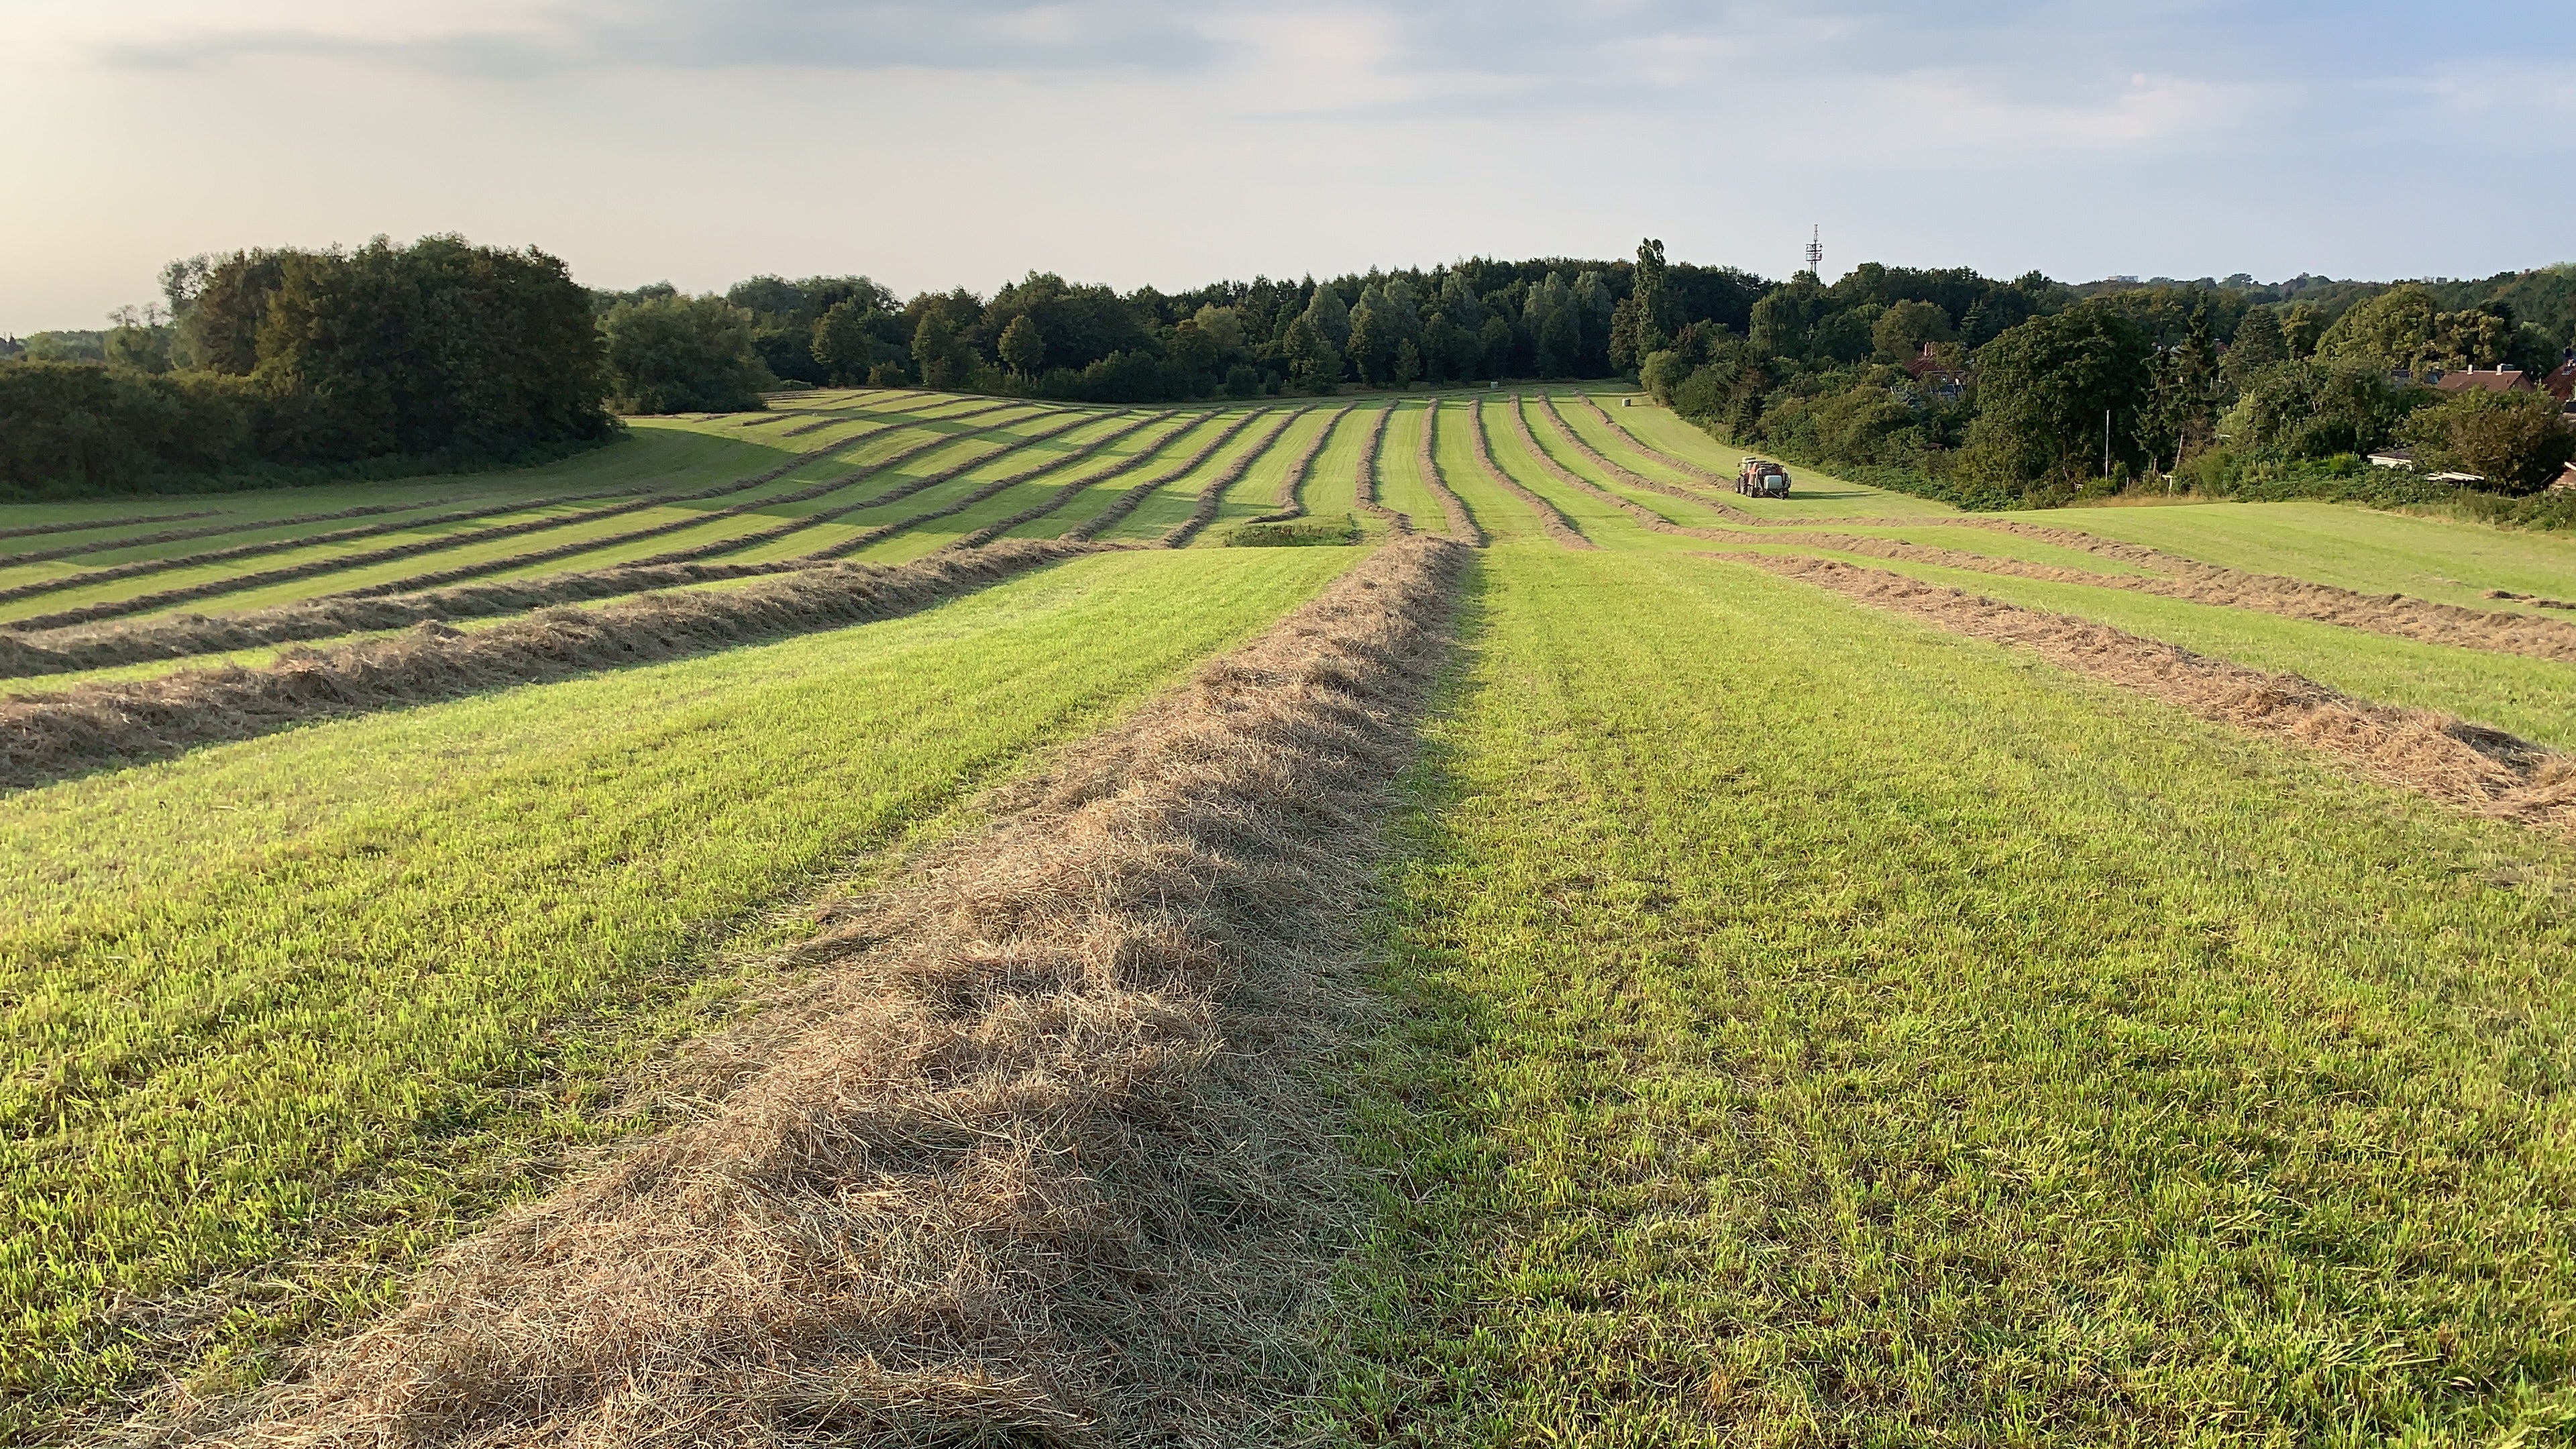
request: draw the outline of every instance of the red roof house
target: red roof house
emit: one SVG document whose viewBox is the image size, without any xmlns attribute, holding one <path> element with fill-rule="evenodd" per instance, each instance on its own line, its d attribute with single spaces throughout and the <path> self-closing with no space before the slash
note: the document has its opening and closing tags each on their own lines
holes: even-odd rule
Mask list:
<svg viewBox="0 0 2576 1449">
<path fill-rule="evenodd" d="M 2516 368 L 2500 368 L 2488 370 L 2473 368 L 2443 374 L 2434 385 L 2443 392 L 2460 392 L 2472 390 L 2501 393 L 2531 390 L 2532 385 L 2527 375 Z"/>
</svg>

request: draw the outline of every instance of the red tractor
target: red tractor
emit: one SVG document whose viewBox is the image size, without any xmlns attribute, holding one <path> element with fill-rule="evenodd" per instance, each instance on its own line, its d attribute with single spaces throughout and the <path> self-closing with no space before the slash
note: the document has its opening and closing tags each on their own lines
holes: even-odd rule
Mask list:
<svg viewBox="0 0 2576 1449">
<path fill-rule="evenodd" d="M 1754 497 L 1785 498 L 1790 495 L 1791 479 L 1785 467 L 1758 457 L 1743 458 L 1735 490 L 1741 495 Z"/>
</svg>

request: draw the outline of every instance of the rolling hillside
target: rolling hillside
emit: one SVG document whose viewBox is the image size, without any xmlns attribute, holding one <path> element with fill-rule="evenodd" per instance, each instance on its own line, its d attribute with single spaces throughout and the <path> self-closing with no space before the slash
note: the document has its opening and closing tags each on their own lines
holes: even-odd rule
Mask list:
<svg viewBox="0 0 2576 1449">
<path fill-rule="evenodd" d="M 908 391 L 811 392 L 759 414 L 636 420 L 626 442 L 511 474 L 0 510 L 0 1181 L 0 1430 L 26 1443 L 190 1438 L 245 1443 L 2545 1444 L 2576 1422 L 2576 541 L 2315 504 L 2124 507 L 1981 516 L 1803 471 L 1789 500 L 1734 495 L 1735 455 L 1666 412 L 1613 393 L 1540 386 L 1164 407 L 1081 407 Z"/>
</svg>

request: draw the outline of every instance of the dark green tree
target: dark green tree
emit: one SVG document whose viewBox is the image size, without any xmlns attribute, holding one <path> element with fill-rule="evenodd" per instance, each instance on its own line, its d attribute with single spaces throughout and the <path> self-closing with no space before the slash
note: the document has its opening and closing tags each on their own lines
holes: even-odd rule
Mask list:
<svg viewBox="0 0 2576 1449">
<path fill-rule="evenodd" d="M 2137 467 L 2143 460 L 2136 438 L 2139 420 L 2149 400 L 2153 347 L 2137 324 L 2107 309 L 2082 304 L 2063 313 L 2037 318 L 2008 330 L 1975 353 L 1979 411 L 1959 466 L 1970 477 L 2002 487 L 2027 490 L 2044 484 L 2074 486 L 2103 472 L 2104 459 Z"/>
<path fill-rule="evenodd" d="M 618 304 L 601 323 L 617 406 L 622 411 L 641 413 L 750 410 L 761 406 L 760 388 L 771 379 L 752 346 L 752 314 L 712 295 L 696 297 L 668 297 Z"/>
<path fill-rule="evenodd" d="M 1031 315 L 1023 313 L 1015 317 L 1003 328 L 998 341 L 998 351 L 1002 361 L 1015 375 L 1025 378 L 1033 376 L 1044 368 L 1046 357 L 1045 339 Z"/>
<path fill-rule="evenodd" d="M 2409 415 L 2401 433 L 2416 450 L 2420 464 L 2432 470 L 2464 472 L 2482 478 L 2491 490 L 2513 494 L 2535 493 L 2549 484 L 2576 452 L 2576 430 L 2565 426 L 2557 399 L 2543 392 L 2531 391 L 2495 393 L 2476 389 L 2456 393 Z"/>
</svg>

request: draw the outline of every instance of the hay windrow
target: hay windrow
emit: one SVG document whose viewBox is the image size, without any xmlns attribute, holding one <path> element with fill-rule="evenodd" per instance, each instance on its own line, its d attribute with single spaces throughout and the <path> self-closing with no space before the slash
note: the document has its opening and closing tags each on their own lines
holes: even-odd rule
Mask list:
<svg viewBox="0 0 2576 1449">
<path fill-rule="evenodd" d="M 1489 480 L 1534 511 L 1543 533 L 1562 546 L 1578 549 L 1594 549 L 1600 546 L 1587 537 L 1553 504 L 1509 475 L 1497 464 L 1492 456 L 1481 403 L 1472 401 L 1469 405 L 1472 449 L 1479 466 Z M 1515 397 L 1513 411 L 1517 415 L 1517 401 Z"/>
<path fill-rule="evenodd" d="M 2288 739 L 2351 759 L 2375 777 L 2470 812 L 2565 832 L 2576 832 L 2576 759 L 2510 734 L 2425 711 L 2354 698 L 2303 677 L 2259 671 L 2080 619 L 2016 606 L 1883 571 L 1828 560 L 1782 555 L 1712 555 L 1822 586 L 1960 634 L 2026 648 L 2063 667 L 2155 696 L 2206 719 Z"/>
<path fill-rule="evenodd" d="M 2185 559 L 2143 546 L 2113 544 L 2084 550 L 2163 571 L 2155 574 L 2113 574 L 1969 552 L 1904 540 L 1819 530 L 1740 533 L 1694 530 L 1698 536 L 1816 548 L 1991 575 L 2114 589 L 2339 626 L 2422 643 L 2576 663 L 2576 624 L 2506 611 L 2484 610 L 2397 594 L 2374 595 L 2285 576 L 2251 573 Z M 2108 542 L 2071 531 L 2024 525 L 2008 531 L 2071 549 Z M 1950 520 L 1935 520 L 1935 526 L 1954 526 Z"/>
<path fill-rule="evenodd" d="M 1227 494 L 1274 445 L 1292 423 L 1308 408 L 1273 409 L 1279 419 L 1270 430 L 1200 492 L 1187 519 L 1168 532 L 1160 542 L 1166 548 L 1182 548 L 1215 522 Z"/>
<path fill-rule="evenodd" d="M 1355 405 L 1346 404 L 1333 413 L 1318 432 L 1291 462 L 1282 478 L 1272 511 L 1244 521 L 1257 524 L 1292 521 L 1305 516 L 1308 511 L 1304 496 L 1304 488 L 1314 462 L 1344 418 L 1352 412 Z"/>
<path fill-rule="evenodd" d="M 190 613 L 24 634 L 0 631 L 0 675 L 22 678 L 300 642 L 440 621 L 479 619 L 656 590 L 794 572 L 809 566 L 797 560 L 742 564 L 691 563 L 571 572 L 522 581 L 494 581 L 386 597 L 329 596 L 219 617 Z"/>
<path fill-rule="evenodd" d="M 1359 1017 L 1357 924 L 1374 889 L 1377 830 L 1447 648 L 1445 630 L 1469 550 L 1418 535 L 1386 546 L 1269 633 L 1001 798 L 994 830 L 935 855 L 891 891 L 850 905 L 807 953 L 825 973 L 710 1056 L 719 1085 L 701 1117 L 453 1248 L 387 1320 L 333 1349 L 308 1378 L 254 1405 L 196 1406 L 188 1437 L 234 1446 L 1181 1444 L 1277 1443 L 1314 1368 L 1295 1348 L 1349 1206 L 1310 1072 Z"/>
<path fill-rule="evenodd" d="M 757 473 L 691 492 L 638 495 L 629 490 L 531 500 L 478 512 L 519 511 L 548 504 L 612 497 L 628 500 L 608 507 L 431 538 L 254 573 L 221 577 L 191 586 L 79 607 L 15 621 L 15 631 L 46 631 L 146 613 L 211 597 L 418 556 L 442 553 L 479 543 L 572 527 L 646 509 L 733 496 L 774 481 L 799 468 L 880 436 L 883 430 L 836 440 L 796 455 Z M 335 595 L 350 598 L 412 593 L 694 529 L 731 517 L 826 495 L 881 472 L 923 451 L 1009 429 L 1009 422 L 953 433 L 933 434 L 877 460 L 787 494 L 762 497 L 632 531 L 594 537 L 393 580 Z M 747 540 L 728 539 L 635 561 L 638 565 L 682 562 L 744 546 Z M 145 574 L 215 559 L 212 554 L 126 565 L 133 574 Z M 100 581 L 104 574 L 92 573 L 47 582 L 48 589 Z M 1078 420 L 1020 440 L 1033 442 L 1080 425 Z M 289 541 L 299 549 L 331 535 Z M 398 527 L 419 527 L 439 520 L 416 518 Z"/>
<path fill-rule="evenodd" d="M 120 517 L 105 517 L 0 528 L 0 540 L 157 523 L 175 522 L 220 516 L 222 510 L 196 510 L 182 512 Z"/>
<path fill-rule="evenodd" d="M 1385 429 L 1391 413 L 1390 408 L 1380 408 L 1373 412 L 1362 440 L 1355 482 L 1355 506 L 1358 511 L 1386 523 L 1396 535 L 1412 534 L 1415 530 L 1410 516 L 1385 505 L 1380 498 L 1382 457 Z"/>
<path fill-rule="evenodd" d="M 361 641 L 324 650 L 296 649 L 263 669 L 227 667 L 0 700 L 0 788 L 19 788 L 113 764 L 163 757 L 211 743 L 248 738 L 314 719 L 462 696 L 473 692 L 677 657 L 682 654 L 894 617 L 1089 549 L 1074 543 L 1016 541 L 996 548 L 941 556 L 896 568 L 850 565 L 806 569 L 725 592 L 645 595 L 592 610 L 553 608 L 469 634 L 429 622 L 398 638 Z"/>
<path fill-rule="evenodd" d="M 1472 547 L 1485 548 L 1490 540 L 1462 499 L 1448 484 L 1437 460 L 1436 451 L 1437 428 L 1441 409 L 1440 400 L 1435 397 L 1426 404 L 1417 467 L 1423 483 L 1438 501 L 1443 511 L 1448 535 Z"/>
<path fill-rule="evenodd" d="M 1221 428 L 1192 454 L 1113 498 L 1108 507 L 1063 532 L 1067 539 L 1095 539 L 1124 522 L 1158 492 L 1198 471 L 1266 412 L 1257 407 Z M 1237 478 L 1261 450 L 1255 448 L 1234 469 Z"/>
<path fill-rule="evenodd" d="M 448 500 L 433 497 L 405 502 L 365 505 L 329 511 L 272 518 L 235 515 L 218 524 L 93 540 L 23 552 L 0 554 L 0 569 L 93 554 L 240 533 L 429 510 Z M 176 515 L 185 518 L 222 516 L 218 510 L 200 514 Z M 155 521 L 148 516 L 116 523 L 141 523 Z M 418 527 L 421 520 L 410 520 L 396 527 Z M 526 507 L 523 499 L 508 506 Z M 84 528 L 106 526 L 93 523 Z M 626 496 L 601 494 L 591 496 Z"/>
</svg>

